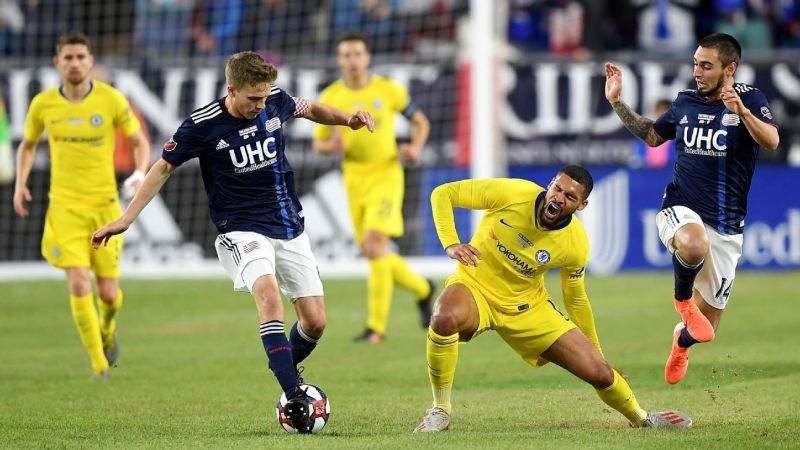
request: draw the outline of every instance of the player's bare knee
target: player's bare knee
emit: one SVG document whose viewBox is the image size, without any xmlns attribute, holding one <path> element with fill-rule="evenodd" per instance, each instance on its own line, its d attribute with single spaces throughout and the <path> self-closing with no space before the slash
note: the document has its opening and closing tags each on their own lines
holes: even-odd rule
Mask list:
<svg viewBox="0 0 800 450">
<path fill-rule="evenodd" d="M 313 337 L 320 337 L 324 332 L 326 325 L 326 316 L 324 311 L 313 313 L 304 317 L 300 318 L 300 323 L 305 333 Z"/>
<path fill-rule="evenodd" d="M 80 297 L 88 295 L 92 293 L 91 283 L 88 276 L 73 275 L 68 278 L 68 284 L 71 295 L 75 296 Z"/>
<path fill-rule="evenodd" d="M 444 311 L 440 308 L 437 308 L 431 318 L 430 326 L 435 333 L 444 336 L 448 336 L 459 332 L 459 325 L 461 321 L 457 313 L 450 311 Z"/>
<path fill-rule="evenodd" d="M 603 362 L 594 366 L 591 371 L 586 381 L 588 382 L 597 389 L 606 389 L 614 383 L 614 372 L 610 365 L 604 361 Z"/>
<path fill-rule="evenodd" d="M 698 264 L 703 260 L 708 252 L 709 246 L 708 235 L 704 232 L 687 232 L 676 234 L 675 241 L 675 247 L 682 260 L 689 264 Z"/>
<path fill-rule="evenodd" d="M 103 283 L 98 283 L 98 295 L 102 301 L 108 304 L 112 304 L 116 299 L 118 292 L 118 286 L 114 283 L 115 284 Z"/>
</svg>

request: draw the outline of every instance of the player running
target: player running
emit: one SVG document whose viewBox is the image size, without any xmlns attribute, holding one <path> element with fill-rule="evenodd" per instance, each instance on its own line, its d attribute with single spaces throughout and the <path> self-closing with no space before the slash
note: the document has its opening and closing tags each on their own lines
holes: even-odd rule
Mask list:
<svg viewBox="0 0 800 450">
<path fill-rule="evenodd" d="M 436 230 L 448 256 L 460 263 L 436 302 L 428 334 L 426 353 L 429 377 L 433 394 L 433 405 L 414 432 L 436 432 L 450 429 L 451 393 L 459 351 L 459 341 L 468 341 L 492 328 L 529 364 L 536 366 L 552 361 L 593 386 L 601 400 L 622 414 L 636 427 L 691 427 L 692 420 L 680 411 L 648 412 L 641 408 L 626 380 L 604 359 L 595 327 L 593 313 L 584 286 L 584 272 L 589 256 L 588 237 L 583 226 L 573 213 L 586 207 L 593 184 L 592 176 L 581 166 L 565 166 L 553 179 L 546 190 L 531 181 L 515 179 L 468 180 L 444 184 L 434 189 L 431 199 Z M 453 207 L 486 210 L 470 243 L 462 243 L 456 231 L 453 212 Z M 560 268 L 563 300 L 569 315 L 569 319 L 557 309 L 544 285 L 544 274 L 556 267 Z"/>
<path fill-rule="evenodd" d="M 215 245 L 220 261 L 234 283 L 234 290 L 252 293 L 260 321 L 260 335 L 271 369 L 289 400 L 285 413 L 296 429 L 304 425 L 305 397 L 297 392 L 301 381 L 296 366 L 314 350 L 326 324 L 323 289 L 308 237 L 304 232 L 304 215 L 295 190 L 293 170 L 286 157 L 284 127 L 289 120 L 299 117 L 331 125 L 346 125 L 355 130 L 366 126 L 371 132 L 374 126 L 371 114 L 361 111 L 349 114 L 317 102 L 291 96 L 273 84 L 278 71 L 255 52 L 243 52 L 231 55 L 226 64 L 227 95 L 193 112 L 164 146 L 161 159 L 149 171 L 140 190 L 121 217 L 95 233 L 92 242 L 96 249 L 111 237 L 126 230 L 178 166 L 195 157 L 199 159 L 209 203 L 210 215 L 219 232 Z M 287 340 L 284 327 L 284 312 L 280 291 L 284 293 L 293 305 L 300 320 L 293 325 Z"/>
<path fill-rule="evenodd" d="M 672 350 L 665 366 L 665 380 L 672 385 L 681 381 L 687 372 L 689 349 L 694 343 L 712 341 L 731 292 L 737 263 L 742 253 L 743 229 L 747 206 L 747 197 L 760 147 L 775 150 L 779 144 L 778 129 L 764 94 L 753 86 L 733 81 L 741 57 L 741 47 L 734 37 L 717 32 L 702 39 L 694 55 L 694 76 L 697 88 L 681 91 L 667 112 L 654 121 L 638 115 L 621 100 L 622 73 L 619 67 L 607 62 L 605 95 L 628 130 L 651 146 L 657 146 L 669 139 L 676 139 L 675 171 L 673 181 L 667 185 L 656 223 L 661 241 L 673 255 L 674 279 L 674 303 L 682 321 L 674 328 Z"/>
<path fill-rule="evenodd" d="M 120 129 L 133 148 L 136 169 L 123 185 L 137 190 L 149 165 L 150 147 L 125 97 L 110 85 L 90 79 L 89 74 L 94 62 L 89 38 L 80 32 L 60 36 L 53 61 L 61 76 L 61 84 L 36 95 L 30 105 L 25 124 L 24 136 L 17 153 L 17 176 L 13 203 L 16 213 L 23 218 L 30 215 L 24 203 L 32 199 L 27 183 L 32 167 L 37 144 L 43 133 L 47 131 L 51 162 L 51 177 L 48 206 L 41 245 L 42 256 L 52 265 L 65 271 L 69 290 L 72 315 L 83 344 L 91 360 L 93 379 L 108 379 L 109 367 L 115 365 L 120 352 L 116 331 L 116 319 L 124 300 L 119 284 L 122 237 L 111 239 L 106 247 L 97 253 L 91 250 L 91 235 L 98 227 L 119 216 L 120 208 L 114 168 L 115 130 Z M 98 301 L 99 315 L 94 303 L 90 271 L 94 272 Z"/>
<path fill-rule="evenodd" d="M 411 291 L 417 300 L 422 326 L 426 329 L 430 320 L 431 299 L 433 295 L 433 283 L 411 270 L 404 259 L 389 249 L 390 238 L 402 236 L 404 229 L 402 210 L 404 191 L 404 170 L 398 156 L 410 164 L 417 161 L 428 137 L 430 126 L 425 115 L 411 100 L 405 89 L 394 81 L 369 73 L 370 56 L 365 39 L 357 34 L 347 34 L 338 41 L 338 64 L 342 72 L 342 79 L 333 83 L 322 92 L 320 101 L 346 111 L 352 111 L 363 108 L 375 116 L 376 128 L 373 136 L 344 129 L 340 131 L 324 125 L 316 126 L 314 132 L 314 150 L 323 153 L 344 152 L 342 169 L 356 239 L 369 263 L 367 314 L 366 329 L 354 339 L 377 343 L 385 338 L 394 282 Z M 398 112 L 411 122 L 411 142 L 397 146 L 395 132 L 395 119 Z"/>
</svg>

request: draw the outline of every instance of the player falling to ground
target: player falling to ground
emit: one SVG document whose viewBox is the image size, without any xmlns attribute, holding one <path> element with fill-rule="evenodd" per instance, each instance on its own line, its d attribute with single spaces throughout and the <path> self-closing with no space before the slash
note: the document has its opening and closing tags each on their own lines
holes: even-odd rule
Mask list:
<svg viewBox="0 0 800 450">
<path fill-rule="evenodd" d="M 672 350 L 665 366 L 665 380 L 671 384 L 679 383 L 687 373 L 689 348 L 697 342 L 707 342 L 713 339 L 733 286 L 736 265 L 742 253 L 743 229 L 747 206 L 747 197 L 760 147 L 775 150 L 780 143 L 777 128 L 764 94 L 753 86 L 733 81 L 741 56 L 741 46 L 732 36 L 718 32 L 702 39 L 694 55 L 694 76 L 697 88 L 681 91 L 668 110 L 655 121 L 640 116 L 621 100 L 622 74 L 620 67 L 606 63 L 606 97 L 626 127 L 649 146 L 657 146 L 669 139 L 675 139 L 676 152 L 674 178 L 666 187 L 661 210 L 655 218 L 661 241 L 673 255 L 674 279 L 674 303 L 682 321 L 674 328 Z"/>
<path fill-rule="evenodd" d="M 436 301 L 428 335 L 426 352 L 429 376 L 433 393 L 433 405 L 414 432 L 434 432 L 447 430 L 450 426 L 451 394 L 459 350 L 459 341 L 468 341 L 489 329 L 495 330 L 512 349 L 533 366 L 554 362 L 593 386 L 601 400 L 622 414 L 636 427 L 690 427 L 692 421 L 680 411 L 648 412 L 641 408 L 626 380 L 604 359 L 595 328 L 593 313 L 584 285 L 584 271 L 590 254 L 587 233 L 573 212 L 586 208 L 593 183 L 591 175 L 581 166 L 565 166 L 551 181 L 546 190 L 531 181 L 516 179 L 468 180 L 444 184 L 434 190 L 431 197 L 435 225 L 441 242 L 448 256 L 461 263 Z M 453 207 L 486 210 L 470 243 L 461 243 L 454 224 Z M 560 268 L 563 300 L 569 314 L 569 319 L 557 309 L 544 285 L 544 274 L 555 267 Z"/>
<path fill-rule="evenodd" d="M 368 315 L 365 331 L 355 338 L 375 343 L 382 342 L 386 333 L 394 283 L 411 291 L 416 298 L 423 328 L 428 327 L 434 284 L 410 269 L 405 260 L 390 250 L 390 239 L 402 236 L 404 229 L 402 207 L 404 192 L 404 170 L 399 158 L 409 163 L 417 162 L 428 136 L 430 125 L 424 113 L 416 107 L 403 87 L 394 81 L 369 73 L 370 55 L 365 39 L 358 34 L 348 34 L 339 39 L 337 60 L 343 77 L 325 89 L 320 96 L 320 101 L 346 111 L 353 111 L 363 108 L 375 117 L 375 132 L 372 136 L 346 129 L 336 130 L 328 126 L 316 126 L 314 132 L 314 149 L 321 153 L 343 152 L 343 174 L 355 236 L 364 256 L 369 260 L 368 297 L 367 305 Z M 397 146 L 395 131 L 395 119 L 398 111 L 411 122 L 411 142 Z"/>
<path fill-rule="evenodd" d="M 119 352 L 116 330 L 116 318 L 123 302 L 122 292 L 119 288 L 121 237 L 111 239 L 108 246 L 98 252 L 91 250 L 91 235 L 99 226 L 120 216 L 120 208 L 114 168 L 115 129 L 120 129 L 134 148 L 136 169 L 124 184 L 138 190 L 149 162 L 150 147 L 140 130 L 140 123 L 132 113 L 127 101 L 121 93 L 107 84 L 91 80 L 88 75 L 93 63 L 90 40 L 82 32 L 60 36 L 53 61 L 61 76 L 61 84 L 36 95 L 30 105 L 26 120 L 24 137 L 18 149 L 16 187 L 13 200 L 15 212 L 23 218 L 29 215 L 24 203 L 32 198 L 26 184 L 32 168 L 37 143 L 46 129 L 48 135 L 51 163 L 50 201 L 45 220 L 41 249 L 44 258 L 52 265 L 65 271 L 69 289 L 72 314 L 84 346 L 90 357 L 94 377 L 104 379 L 108 377 L 109 365 L 115 365 Z M 90 279 L 90 271 L 94 272 L 100 315 L 95 307 Z"/>
<path fill-rule="evenodd" d="M 91 241 L 96 248 L 113 236 L 125 231 L 157 193 L 175 169 L 192 158 L 198 157 L 209 202 L 210 216 L 220 233 L 215 244 L 220 261 L 234 283 L 234 290 L 252 293 L 260 321 L 260 336 L 271 369 L 290 401 L 285 412 L 296 428 L 302 425 L 292 414 L 305 411 L 304 398 L 297 390 L 301 380 L 296 368 L 315 348 L 326 325 L 323 289 L 308 237 L 304 232 L 304 215 L 295 190 L 293 170 L 285 154 L 285 124 L 293 118 L 302 117 L 319 123 L 373 129 L 373 120 L 369 113 L 361 111 L 349 114 L 317 102 L 291 96 L 273 84 L 278 71 L 255 52 L 244 52 L 231 55 L 226 64 L 227 95 L 193 112 L 164 146 L 161 159 L 150 169 L 139 192 L 134 197 L 122 217 L 98 230 Z M 284 327 L 284 312 L 280 291 L 284 293 L 293 305 L 299 319 L 292 327 L 287 340 Z"/>
</svg>

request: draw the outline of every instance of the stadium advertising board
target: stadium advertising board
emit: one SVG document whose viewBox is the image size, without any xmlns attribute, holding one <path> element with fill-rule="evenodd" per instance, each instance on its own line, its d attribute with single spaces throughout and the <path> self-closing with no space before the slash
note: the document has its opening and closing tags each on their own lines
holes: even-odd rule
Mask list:
<svg viewBox="0 0 800 450">
<path fill-rule="evenodd" d="M 651 170 L 601 166 L 589 168 L 596 179 L 589 205 L 580 217 L 589 232 L 592 249 L 590 271 L 600 274 L 632 269 L 665 269 L 671 267 L 671 258 L 659 240 L 654 217 L 658 213 L 664 188 L 672 177 L 671 169 Z M 800 267 L 800 197 L 782 194 L 788 186 L 793 186 L 800 177 L 800 169 L 765 164 L 757 166 L 749 196 L 743 251 L 740 267 L 756 269 L 788 269 Z M 511 167 L 509 176 L 533 180 L 541 184 L 549 182 L 558 167 Z M 431 219 L 426 216 L 425 250 L 430 254 L 441 252 Z M 450 172 L 431 175 L 426 189 L 430 189 L 441 182 L 457 179 L 459 175 Z M 458 216 L 461 236 L 466 236 L 468 216 Z"/>
</svg>

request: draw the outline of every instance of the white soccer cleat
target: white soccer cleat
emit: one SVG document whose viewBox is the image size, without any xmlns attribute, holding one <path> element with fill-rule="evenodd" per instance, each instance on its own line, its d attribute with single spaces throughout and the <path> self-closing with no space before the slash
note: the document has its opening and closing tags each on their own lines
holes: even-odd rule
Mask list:
<svg viewBox="0 0 800 450">
<path fill-rule="evenodd" d="M 676 410 L 674 411 L 649 412 L 641 427 L 648 428 L 691 428 L 692 424 L 692 419 L 688 417 L 685 413 Z"/>
<path fill-rule="evenodd" d="M 426 415 L 414 430 L 414 433 L 421 432 L 436 432 L 447 431 L 449 428 L 451 423 L 449 414 L 441 408 L 435 407 L 428 410 Z"/>
</svg>

